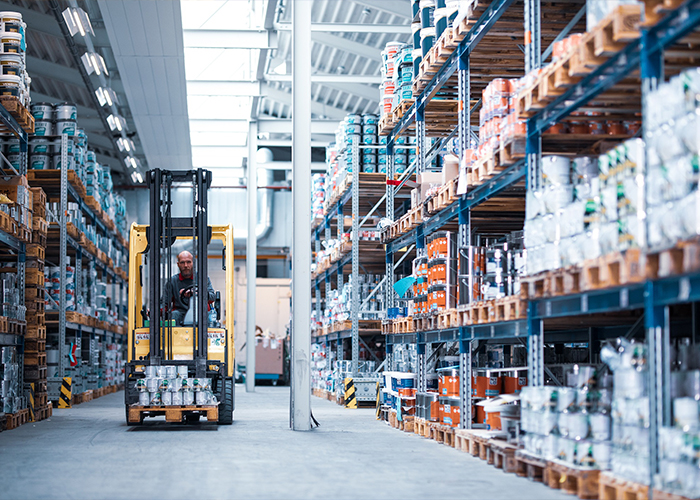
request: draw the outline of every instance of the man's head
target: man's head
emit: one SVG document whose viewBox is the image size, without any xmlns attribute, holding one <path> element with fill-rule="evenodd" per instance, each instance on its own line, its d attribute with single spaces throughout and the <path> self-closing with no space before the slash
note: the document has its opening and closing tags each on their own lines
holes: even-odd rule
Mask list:
<svg viewBox="0 0 700 500">
<path fill-rule="evenodd" d="M 177 262 L 180 272 L 184 278 L 191 278 L 193 274 L 193 257 L 191 253 L 187 251 L 182 251 L 177 257 L 178 262 Z"/>
</svg>

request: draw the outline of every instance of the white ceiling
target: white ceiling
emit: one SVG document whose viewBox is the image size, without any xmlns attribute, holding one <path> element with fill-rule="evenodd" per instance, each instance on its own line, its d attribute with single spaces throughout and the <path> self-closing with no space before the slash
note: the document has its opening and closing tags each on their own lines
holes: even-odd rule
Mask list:
<svg viewBox="0 0 700 500">
<path fill-rule="evenodd" d="M 149 168 L 192 169 L 192 156 L 189 130 L 181 11 L 179 2 L 171 0 L 98 0 L 99 5 L 136 127 L 142 143 Z"/>
</svg>

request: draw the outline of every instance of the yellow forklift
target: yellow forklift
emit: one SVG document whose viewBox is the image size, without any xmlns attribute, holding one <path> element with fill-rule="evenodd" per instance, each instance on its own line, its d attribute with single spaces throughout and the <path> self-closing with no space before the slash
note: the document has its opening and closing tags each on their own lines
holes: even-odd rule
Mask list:
<svg viewBox="0 0 700 500">
<path fill-rule="evenodd" d="M 234 374 L 235 361 L 233 303 L 233 231 L 231 226 L 209 226 L 207 220 L 207 202 L 212 176 L 208 170 L 176 171 L 153 169 L 147 173 L 146 180 L 150 193 L 150 225 L 131 224 L 129 254 L 128 357 L 125 366 L 125 400 L 127 425 L 141 425 L 146 417 L 165 416 L 166 421 L 175 423 L 197 421 L 202 416 L 211 421 L 226 425 L 233 423 L 235 387 Z M 174 276 L 173 244 L 180 248 L 185 246 L 192 256 L 192 284 L 189 288 L 189 310 L 184 318 L 174 314 L 172 303 L 166 303 L 168 280 Z M 221 259 L 225 277 L 225 320 L 221 319 L 221 292 L 217 291 L 213 303 L 207 293 L 210 286 L 208 271 L 208 248 L 213 239 L 223 243 Z M 181 192 L 191 188 L 191 212 L 179 202 L 176 212 L 192 214 L 185 217 L 174 217 L 173 189 Z"/>
</svg>

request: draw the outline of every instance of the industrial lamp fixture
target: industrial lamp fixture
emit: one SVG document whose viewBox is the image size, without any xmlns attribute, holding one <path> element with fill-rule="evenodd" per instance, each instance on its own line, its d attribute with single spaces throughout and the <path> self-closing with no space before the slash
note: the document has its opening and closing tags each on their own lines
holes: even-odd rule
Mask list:
<svg viewBox="0 0 700 500">
<path fill-rule="evenodd" d="M 108 87 L 99 87 L 95 92 L 96 95 L 101 106 L 105 106 L 105 105 L 110 107 L 114 104 L 118 104 L 118 100 L 117 95 L 115 91 Z"/>
<path fill-rule="evenodd" d="M 102 56 L 95 52 L 86 52 L 81 56 L 81 60 L 88 74 L 94 73 L 98 76 L 102 74 L 109 75 L 106 65 Z"/>
<path fill-rule="evenodd" d="M 137 183 L 143 183 L 143 177 L 141 173 L 136 171 L 131 174 L 131 176 L 132 182 Z"/>
<path fill-rule="evenodd" d="M 127 138 L 121 137 L 116 140 L 120 152 L 122 152 L 126 151 L 127 153 L 131 153 L 134 149 L 134 144 L 132 140 Z"/>
<path fill-rule="evenodd" d="M 132 156 L 128 156 L 124 158 L 124 162 L 127 167 L 130 167 L 136 169 L 140 168 L 141 164 L 140 160 Z"/>
<path fill-rule="evenodd" d="M 79 33 L 82 37 L 89 33 L 93 36 L 95 36 L 88 14 L 83 9 L 75 7 L 69 7 L 62 12 L 63 18 L 72 37 Z"/>
<path fill-rule="evenodd" d="M 116 130 L 120 132 L 126 128 L 126 119 L 121 116 L 112 114 L 107 117 L 107 122 L 109 126 L 112 131 Z"/>
</svg>

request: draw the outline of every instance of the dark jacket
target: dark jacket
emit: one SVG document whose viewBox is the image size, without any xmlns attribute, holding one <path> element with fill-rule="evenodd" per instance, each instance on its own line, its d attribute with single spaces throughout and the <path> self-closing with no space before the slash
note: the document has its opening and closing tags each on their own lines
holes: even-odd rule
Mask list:
<svg viewBox="0 0 700 500">
<path fill-rule="evenodd" d="M 193 277 L 189 278 L 185 278 L 180 274 L 176 274 L 169 279 L 165 286 L 163 297 L 163 303 L 165 307 L 174 310 L 178 310 L 186 313 L 189 309 L 190 301 L 190 297 L 184 297 L 180 292 L 184 289 L 194 284 Z M 208 303 L 213 303 L 216 297 L 210 279 L 207 278 Z"/>
</svg>

